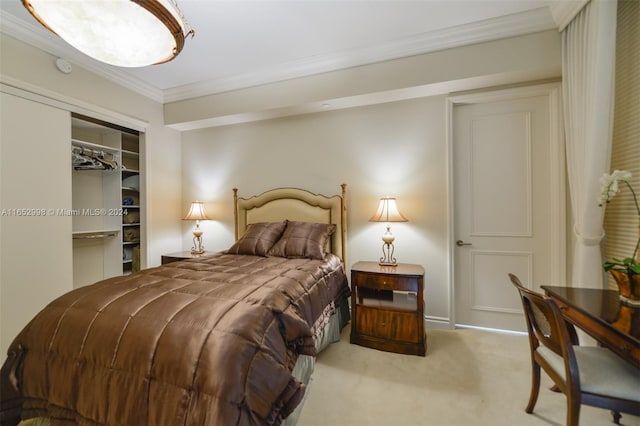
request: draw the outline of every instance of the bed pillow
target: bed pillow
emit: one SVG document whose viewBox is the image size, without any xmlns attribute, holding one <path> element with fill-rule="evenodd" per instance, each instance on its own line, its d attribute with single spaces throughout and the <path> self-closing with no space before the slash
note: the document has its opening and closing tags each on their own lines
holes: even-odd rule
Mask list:
<svg viewBox="0 0 640 426">
<path fill-rule="evenodd" d="M 252 255 L 259 256 L 266 256 L 268 251 L 281 237 L 288 221 L 282 222 L 264 222 L 249 224 L 244 234 L 227 252 L 230 254 Z"/>
<path fill-rule="evenodd" d="M 335 224 L 313 223 L 309 222 L 289 221 L 282 236 L 268 252 L 268 256 L 292 258 L 297 258 L 324 259 L 325 252 L 325 248 L 328 238 L 335 232 L 336 228 Z"/>
</svg>

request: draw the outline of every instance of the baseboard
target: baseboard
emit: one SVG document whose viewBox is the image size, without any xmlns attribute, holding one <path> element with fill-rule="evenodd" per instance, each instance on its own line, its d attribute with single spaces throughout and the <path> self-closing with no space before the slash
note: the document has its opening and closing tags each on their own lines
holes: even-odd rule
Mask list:
<svg viewBox="0 0 640 426">
<path fill-rule="evenodd" d="M 480 330 L 484 331 L 516 335 L 526 335 L 529 333 L 525 332 L 524 332 L 508 330 L 491 328 L 474 326 L 458 324 L 456 324 L 455 328 L 470 329 Z"/>
<path fill-rule="evenodd" d="M 435 318 L 431 317 L 425 319 L 425 328 L 428 329 L 453 330 L 454 328 L 451 324 L 449 320 L 445 318 Z"/>
</svg>

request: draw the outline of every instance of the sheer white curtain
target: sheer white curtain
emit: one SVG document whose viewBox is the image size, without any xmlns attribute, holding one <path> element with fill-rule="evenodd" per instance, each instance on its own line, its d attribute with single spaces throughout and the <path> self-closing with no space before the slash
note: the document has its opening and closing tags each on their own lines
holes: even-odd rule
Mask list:
<svg viewBox="0 0 640 426">
<path fill-rule="evenodd" d="M 562 31 L 563 55 L 563 91 L 564 115 L 567 150 L 567 166 L 575 236 L 574 259 L 572 267 L 572 283 L 577 286 L 599 288 L 603 287 L 603 275 L 600 242 L 602 238 L 604 209 L 598 207 L 598 197 L 600 189 L 600 176 L 609 169 L 613 123 L 616 20 L 617 0 L 591 0 Z"/>
</svg>

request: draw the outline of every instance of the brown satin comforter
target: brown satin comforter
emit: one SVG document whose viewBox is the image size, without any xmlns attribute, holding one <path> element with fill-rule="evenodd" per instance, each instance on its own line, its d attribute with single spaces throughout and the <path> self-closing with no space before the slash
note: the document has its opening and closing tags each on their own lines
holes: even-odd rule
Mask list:
<svg viewBox="0 0 640 426">
<path fill-rule="evenodd" d="M 12 343 L 1 376 L 0 424 L 14 424 L 20 419 L 42 416 L 78 424 L 165 425 L 199 425 L 278 424 L 299 404 L 305 387 L 291 375 L 298 354 L 314 354 L 314 333 L 324 325 L 335 308 L 333 300 L 349 291 L 340 258 L 328 254 L 325 261 L 217 254 L 145 270 L 133 275 L 113 278 L 75 290 L 55 300 L 38 314 Z"/>
</svg>

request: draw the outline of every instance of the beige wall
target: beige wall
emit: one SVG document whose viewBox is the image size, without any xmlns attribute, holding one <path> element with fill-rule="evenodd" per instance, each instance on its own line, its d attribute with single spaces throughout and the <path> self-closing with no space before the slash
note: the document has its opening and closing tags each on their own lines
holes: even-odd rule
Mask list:
<svg viewBox="0 0 640 426">
<path fill-rule="evenodd" d="M 183 133 L 183 208 L 186 212 L 189 200 L 204 199 L 206 208 L 214 220 L 203 223 L 205 246 L 210 250 L 227 249 L 233 242 L 233 219 L 232 188 L 237 187 L 241 196 L 253 195 L 274 187 L 294 186 L 329 195 L 340 193 L 340 183 L 347 183 L 349 207 L 348 256 L 350 265 L 359 260 L 377 260 L 381 255 L 383 224 L 368 222 L 382 196 L 397 196 L 400 210 L 410 221 L 391 225 L 396 239 L 396 256 L 400 262 L 420 263 L 427 268 L 427 313 L 436 316 L 447 316 L 447 262 L 446 255 L 448 210 L 446 185 L 447 177 L 445 123 L 445 97 L 437 96 L 428 98 L 265 121 L 249 124 L 197 130 Z M 185 249 L 191 245 L 190 231 L 193 224 L 189 223 L 185 225 Z"/>
<path fill-rule="evenodd" d="M 451 320 L 449 238 L 449 197 L 446 99 L 448 92 L 478 90 L 491 86 L 517 84 L 540 78 L 558 78 L 561 72 L 560 36 L 552 31 L 471 46 L 285 82 L 165 105 L 165 115 L 172 126 L 196 129 L 183 132 L 182 167 L 183 215 L 193 199 L 202 200 L 214 220 L 202 224 L 206 249 L 213 251 L 228 248 L 233 242 L 232 187 L 238 187 L 241 195 L 253 195 L 274 187 L 295 186 L 326 194 L 338 194 L 341 183 L 347 183 L 349 201 L 348 266 L 359 260 L 377 260 L 381 254 L 383 224 L 368 222 L 381 196 L 396 196 L 401 210 L 410 222 L 391 225 L 396 239 L 396 256 L 400 262 L 418 263 L 426 267 L 425 314 L 431 324 L 447 326 Z M 331 97 L 334 110 L 295 115 L 290 114 L 311 109 L 324 96 Z M 224 122 L 282 115 L 287 116 L 243 124 L 207 127 Z M 183 224 L 183 249 L 190 248 L 192 223 Z"/>
</svg>

